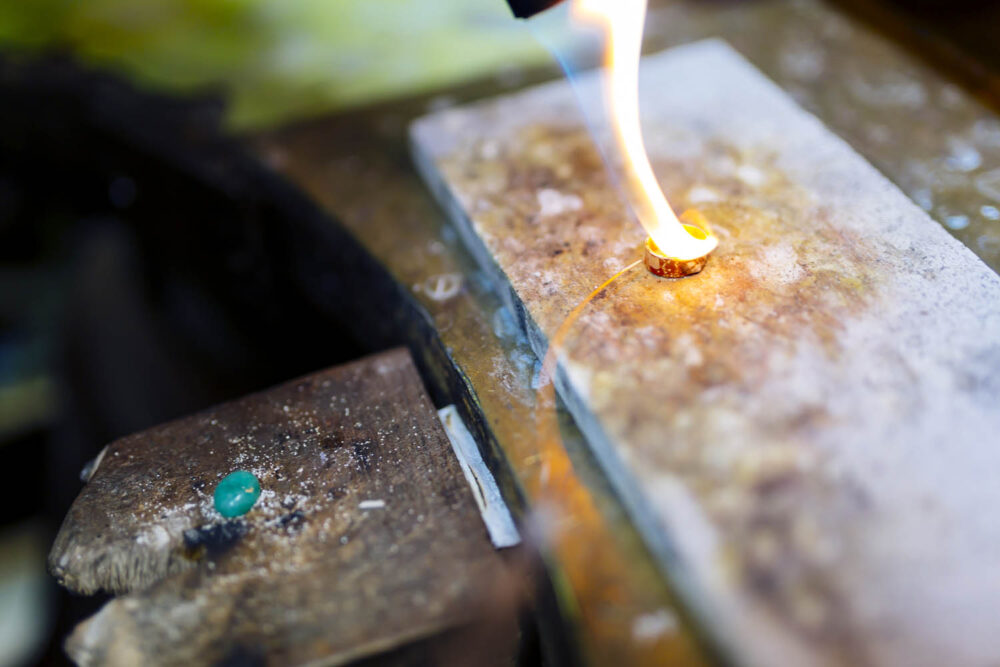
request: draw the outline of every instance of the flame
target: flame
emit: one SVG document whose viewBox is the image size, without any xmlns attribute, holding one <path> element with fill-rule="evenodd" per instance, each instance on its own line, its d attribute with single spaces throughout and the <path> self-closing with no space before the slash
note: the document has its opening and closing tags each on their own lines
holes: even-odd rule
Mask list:
<svg viewBox="0 0 1000 667">
<path fill-rule="evenodd" d="M 646 151 L 641 130 L 638 94 L 638 77 L 642 38 L 647 0 L 573 0 L 570 9 L 572 17 L 576 20 L 596 27 L 603 32 L 605 43 L 605 100 L 608 105 L 616 142 L 623 158 L 627 193 L 640 223 L 664 255 L 683 260 L 695 259 L 707 255 L 717 246 L 717 238 L 709 233 L 695 236 L 679 221 L 658 184 Z"/>
</svg>

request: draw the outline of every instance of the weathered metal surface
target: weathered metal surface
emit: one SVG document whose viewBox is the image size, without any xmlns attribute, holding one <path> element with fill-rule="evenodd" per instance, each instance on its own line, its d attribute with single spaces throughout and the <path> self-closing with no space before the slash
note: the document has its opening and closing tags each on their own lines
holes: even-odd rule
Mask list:
<svg viewBox="0 0 1000 667">
<path fill-rule="evenodd" d="M 484 461 L 478 444 L 472 436 L 454 405 L 450 405 L 438 410 L 439 417 L 475 499 L 494 546 L 498 548 L 514 547 L 521 543 L 521 538 L 509 508 L 504 501 L 493 475 Z"/>
<path fill-rule="evenodd" d="M 979 664 L 999 655 L 1000 520 L 980 512 L 998 500 L 989 477 L 1000 464 L 1000 346 L 1000 278 L 859 157 L 721 42 L 703 42 L 645 60 L 642 100 L 652 160 L 669 197 L 682 208 L 698 206 L 722 241 L 702 274 L 668 283 L 639 270 L 625 274 L 585 310 L 565 344 L 560 390 L 650 544 L 691 607 L 729 649 L 753 663 Z M 600 108 L 598 80 L 584 78 L 575 97 L 567 82 L 427 117 L 412 128 L 418 164 L 480 263 L 508 295 L 539 357 L 569 312 L 606 278 L 641 256 L 644 234 L 630 218 L 577 112 L 578 96 L 590 108 Z"/>
<path fill-rule="evenodd" d="M 69 653 L 79 664 L 210 664 L 241 654 L 273 664 L 338 663 L 471 622 L 485 613 L 497 622 L 498 655 L 510 650 L 516 599 L 497 596 L 495 586 L 510 576 L 493 549 L 446 436 L 406 351 L 393 351 L 318 373 L 109 444 L 67 517 L 50 556 L 50 567 L 63 583 L 77 591 L 128 591 L 78 627 L 68 641 Z M 213 510 L 212 493 L 217 481 L 236 468 L 252 471 L 264 489 L 257 505 L 241 518 L 226 521 Z"/>
</svg>

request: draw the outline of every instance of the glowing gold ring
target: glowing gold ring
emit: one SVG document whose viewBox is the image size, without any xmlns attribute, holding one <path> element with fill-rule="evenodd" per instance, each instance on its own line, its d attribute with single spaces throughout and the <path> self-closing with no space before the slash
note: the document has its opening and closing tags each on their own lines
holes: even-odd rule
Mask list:
<svg viewBox="0 0 1000 667">
<path fill-rule="evenodd" d="M 647 269 L 656 276 L 667 278 L 679 278 L 700 272 L 706 265 L 710 252 L 702 256 L 691 259 L 682 259 L 666 256 L 659 248 L 651 238 L 647 238 L 645 244 L 645 251 L 644 262 Z M 688 224 L 682 224 L 687 232 L 697 239 L 705 239 L 709 236 L 708 232 L 697 226 Z"/>
</svg>

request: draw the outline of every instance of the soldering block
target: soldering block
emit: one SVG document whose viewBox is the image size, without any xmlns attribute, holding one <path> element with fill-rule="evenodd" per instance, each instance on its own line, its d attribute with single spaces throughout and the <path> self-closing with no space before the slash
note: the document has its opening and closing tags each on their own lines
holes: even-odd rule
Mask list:
<svg viewBox="0 0 1000 667">
<path fill-rule="evenodd" d="M 707 40 L 643 59 L 641 98 L 645 136 L 657 176 L 678 211 L 695 205 L 711 220 L 720 244 L 702 273 L 676 281 L 659 280 L 638 264 L 588 305 L 568 335 L 556 385 L 662 569 L 716 645 L 748 664 L 982 664 L 1000 655 L 1000 513 L 1000 484 L 1000 278 L 855 152 L 724 43 Z M 429 115 L 411 126 L 413 153 L 419 171 L 541 356 L 566 315 L 609 276 L 642 257 L 644 234 L 628 214 L 580 114 L 580 103 L 599 116 L 599 80 L 592 74 L 578 78 L 578 96 L 565 81 Z"/>
</svg>

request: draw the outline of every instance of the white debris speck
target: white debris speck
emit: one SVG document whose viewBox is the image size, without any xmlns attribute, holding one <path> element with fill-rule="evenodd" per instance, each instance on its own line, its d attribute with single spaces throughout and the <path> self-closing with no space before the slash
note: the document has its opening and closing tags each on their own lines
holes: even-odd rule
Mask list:
<svg viewBox="0 0 1000 667">
<path fill-rule="evenodd" d="M 358 508 L 363 510 L 374 509 L 380 509 L 384 508 L 386 504 L 384 500 L 380 499 L 375 500 L 367 500 L 359 502 Z"/>
<path fill-rule="evenodd" d="M 500 153 L 500 147 L 498 142 L 493 140 L 487 140 L 489 141 L 484 141 L 480 147 L 480 157 L 487 160 L 492 160 L 497 158 Z"/>
<path fill-rule="evenodd" d="M 752 187 L 758 187 L 764 184 L 766 177 L 765 173 L 755 166 L 747 164 L 743 164 L 738 167 L 736 171 L 736 176 L 746 184 Z"/>
<path fill-rule="evenodd" d="M 849 90 L 856 100 L 872 107 L 879 108 L 917 108 L 925 104 L 927 93 L 922 84 L 903 73 L 895 72 L 884 76 L 881 80 L 869 80 L 859 77 L 849 79 L 847 83 Z"/>
<path fill-rule="evenodd" d="M 559 215 L 568 211 L 573 211 L 581 209 L 583 205 L 581 198 L 573 194 L 564 194 L 556 190 L 548 188 L 543 188 L 536 193 L 539 206 L 539 217 L 546 217 Z"/>
<path fill-rule="evenodd" d="M 435 301 L 445 301 L 455 296 L 461 289 L 463 285 L 463 279 L 461 275 L 457 273 L 449 273 L 431 276 L 423 282 L 418 284 L 414 285 L 414 291 L 424 293 L 430 298 Z"/>
<path fill-rule="evenodd" d="M 960 230 L 969 226 L 970 222 L 968 215 L 949 215 L 945 217 L 945 223 L 947 227 L 953 230 Z"/>
<path fill-rule="evenodd" d="M 164 548 L 170 541 L 170 536 L 166 529 L 162 526 L 153 526 L 151 530 L 142 533 L 136 538 L 136 542 L 141 545 L 148 546 L 154 548 Z"/>
<path fill-rule="evenodd" d="M 978 191 L 985 196 L 1000 202 L 1000 169 L 994 169 L 978 176 L 975 181 L 975 185 Z"/>
<path fill-rule="evenodd" d="M 888 143 L 892 140 L 892 133 L 889 127 L 881 124 L 875 124 L 868 127 L 865 133 L 869 140 L 873 143 L 883 144 Z"/>
<path fill-rule="evenodd" d="M 785 52 L 780 59 L 780 63 L 783 70 L 792 76 L 799 79 L 809 81 L 817 79 L 824 72 L 825 61 L 822 51 L 802 45 L 796 45 Z"/>
<path fill-rule="evenodd" d="M 973 171 L 979 168 L 983 164 L 982 156 L 978 150 L 971 144 L 963 141 L 951 140 L 949 143 L 950 151 L 949 155 L 945 158 L 945 165 L 950 170 L 964 173 Z"/>
<path fill-rule="evenodd" d="M 1000 120 L 993 118 L 984 118 L 977 121 L 974 125 L 972 131 L 972 137 L 975 143 L 979 145 L 983 145 L 1000 146 Z"/>
<path fill-rule="evenodd" d="M 759 280 L 766 280 L 775 281 L 781 284 L 789 284 L 800 280 L 804 275 L 804 271 L 798 262 L 798 255 L 793 247 L 786 245 L 770 245 L 761 249 L 761 261 L 752 263 L 749 268 L 752 275 Z"/>
<path fill-rule="evenodd" d="M 616 257 L 608 257 L 602 263 L 604 267 L 608 270 L 612 272 L 616 272 L 620 271 L 623 267 L 621 260 Z"/>
<path fill-rule="evenodd" d="M 920 188 L 915 190 L 910 194 L 916 204 L 926 211 L 931 211 L 934 206 L 933 196 L 930 190 L 924 188 Z"/>
<path fill-rule="evenodd" d="M 688 203 L 695 204 L 718 201 L 720 198 L 719 194 L 711 188 L 704 186 L 695 186 L 690 189 L 687 194 Z"/>
<path fill-rule="evenodd" d="M 663 608 L 655 612 L 639 616 L 635 618 L 632 626 L 632 632 L 633 638 L 637 641 L 650 641 L 671 632 L 677 630 L 677 619 L 673 614 Z"/>
</svg>

